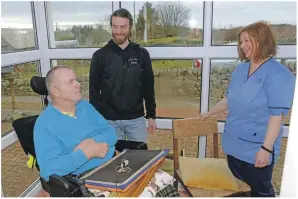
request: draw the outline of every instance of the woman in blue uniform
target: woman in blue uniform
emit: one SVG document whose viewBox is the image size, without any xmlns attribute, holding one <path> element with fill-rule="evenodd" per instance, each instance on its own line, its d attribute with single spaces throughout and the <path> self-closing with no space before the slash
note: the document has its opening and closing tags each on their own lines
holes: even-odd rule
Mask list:
<svg viewBox="0 0 298 199">
<path fill-rule="evenodd" d="M 294 91 L 295 77 L 286 67 L 278 62 L 272 57 L 276 55 L 277 47 L 275 37 L 270 28 L 265 22 L 256 22 L 243 28 L 238 35 L 238 47 L 239 57 L 242 62 L 233 72 L 230 83 L 227 91 L 223 99 L 213 108 L 208 112 L 201 115 L 203 119 L 228 109 L 228 114 L 222 138 L 222 146 L 227 158 L 230 169 L 236 177 L 250 185 L 252 192 L 252 196 L 263 196 L 261 197 L 275 196 L 273 187 L 271 182 L 274 163 L 276 162 L 279 155 L 282 136 L 282 124 L 283 116 L 287 115 L 292 103 Z"/>
</svg>

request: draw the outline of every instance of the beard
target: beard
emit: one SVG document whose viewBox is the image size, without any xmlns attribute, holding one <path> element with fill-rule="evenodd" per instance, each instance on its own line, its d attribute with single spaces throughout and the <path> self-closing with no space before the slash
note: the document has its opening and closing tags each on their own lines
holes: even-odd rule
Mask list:
<svg viewBox="0 0 298 199">
<path fill-rule="evenodd" d="M 129 39 L 129 32 L 120 34 L 112 33 L 112 37 L 115 43 L 119 45 L 121 45 Z"/>
</svg>

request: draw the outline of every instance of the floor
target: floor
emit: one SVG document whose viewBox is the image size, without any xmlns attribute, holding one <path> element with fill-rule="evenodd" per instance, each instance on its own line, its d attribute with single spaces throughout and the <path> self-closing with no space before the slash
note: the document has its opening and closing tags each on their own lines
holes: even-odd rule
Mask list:
<svg viewBox="0 0 298 199">
<path fill-rule="evenodd" d="M 2 156 L 1 167 L 2 186 L 4 193 L 5 197 L 17 197 L 20 195 L 39 177 L 37 169 L 29 169 L 26 164 L 27 158 L 22 149 L 19 142 L 17 142 L 3 150 L 1 156 Z M 152 149 L 167 148 L 172 148 L 172 135 L 170 130 L 159 130 L 154 134 L 149 136 L 149 142 L 148 146 Z M 283 142 L 281 150 L 281 154 L 280 158 L 278 162 L 275 166 L 273 174 L 273 182 L 275 186 L 277 193 L 279 192 L 280 188 L 282 174 L 286 145 L 287 138 L 283 138 Z M 181 143 L 183 145 L 187 152 L 197 149 L 197 145 L 194 144 L 196 140 L 189 140 L 185 140 L 185 141 Z M 207 150 L 209 152 L 210 144 L 207 138 Z M 193 152 L 192 156 L 195 156 L 196 152 Z M 40 193 L 42 197 L 44 193 Z"/>
</svg>

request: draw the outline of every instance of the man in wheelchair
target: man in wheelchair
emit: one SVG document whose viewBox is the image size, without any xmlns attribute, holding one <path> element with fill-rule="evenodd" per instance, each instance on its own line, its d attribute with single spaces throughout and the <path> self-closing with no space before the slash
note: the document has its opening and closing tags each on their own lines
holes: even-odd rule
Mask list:
<svg viewBox="0 0 298 199">
<path fill-rule="evenodd" d="M 36 121 L 34 128 L 34 142 L 37 159 L 40 169 L 40 176 L 47 181 L 52 174 L 63 176 L 70 174 L 79 175 L 102 164 L 111 159 L 115 151 L 115 145 L 117 141 L 116 132 L 102 116 L 97 112 L 93 106 L 83 99 L 80 90 L 80 84 L 76 79 L 76 75 L 73 70 L 66 66 L 56 66 L 47 73 L 46 80 L 47 89 L 52 101 L 40 115 Z"/>
<path fill-rule="evenodd" d="M 78 178 L 86 172 L 90 169 L 94 168 L 106 161 L 110 159 L 114 151 L 114 144 L 116 141 L 115 131 L 92 106 L 85 101 L 81 99 L 79 85 L 76 81 L 74 72 L 67 67 L 61 66 L 57 66 L 51 70 L 53 79 L 49 79 L 50 71 L 48 74 L 48 92 L 46 86 L 45 77 L 33 76 L 30 82 L 31 87 L 34 92 L 45 97 L 44 104 L 48 105 L 47 96 L 50 94 L 53 100 L 49 107 L 39 115 L 30 116 L 15 120 L 12 125 L 17 135 L 25 154 L 30 157 L 27 163 L 29 168 L 36 167 L 41 176 L 40 181 L 44 190 L 54 197 L 76 197 L 81 196 L 88 197 L 93 195 L 84 187 L 84 182 Z M 123 140 L 118 140 L 115 146 L 116 150 L 121 152 L 125 149 L 130 149 L 147 150 L 147 143 Z M 90 158 L 94 156 L 102 156 L 103 158 L 98 157 Z M 36 162 L 36 150 L 38 157 Z M 69 75 L 73 75 L 73 80 Z M 35 127 L 34 140 L 33 133 Z M 68 83 L 67 78 L 71 80 Z M 67 161 L 62 158 L 66 157 Z M 81 163 L 85 161 L 85 164 Z"/>
</svg>

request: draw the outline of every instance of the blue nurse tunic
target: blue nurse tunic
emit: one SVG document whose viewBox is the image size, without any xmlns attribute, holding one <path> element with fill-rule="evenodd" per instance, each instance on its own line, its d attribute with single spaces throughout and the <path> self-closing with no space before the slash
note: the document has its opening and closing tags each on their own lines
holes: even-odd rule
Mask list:
<svg viewBox="0 0 298 199">
<path fill-rule="evenodd" d="M 289 69 L 272 58 L 270 58 L 257 69 L 253 74 L 249 75 L 250 62 L 242 63 L 233 71 L 230 83 L 226 94 L 228 105 L 228 114 L 222 138 L 222 145 L 225 153 L 248 163 L 255 164 L 255 160 L 256 154 L 260 149 L 264 141 L 270 116 L 287 115 L 292 103 L 294 93 L 295 81 L 295 76 L 291 73 Z M 279 135 L 273 147 L 274 152 L 270 158 L 270 165 L 273 159 L 275 163 L 279 155 L 282 135 L 282 128 L 281 126 Z"/>
</svg>

